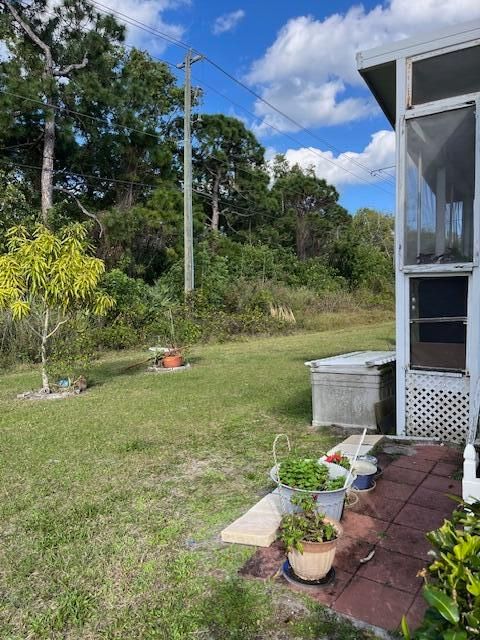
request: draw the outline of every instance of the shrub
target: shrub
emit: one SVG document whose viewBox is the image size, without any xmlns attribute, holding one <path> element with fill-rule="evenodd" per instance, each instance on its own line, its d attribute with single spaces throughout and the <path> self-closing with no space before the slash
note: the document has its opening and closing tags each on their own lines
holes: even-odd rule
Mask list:
<svg viewBox="0 0 480 640">
<path fill-rule="evenodd" d="M 432 545 L 434 560 L 424 572 L 425 584 L 423 594 L 429 605 L 421 627 L 411 636 L 404 617 L 402 624 L 402 630 L 406 639 L 414 638 L 418 640 L 466 640 L 479 636 L 480 624 L 480 500 L 472 505 L 463 504 L 453 514 L 451 520 L 446 520 L 440 528 L 426 535 Z"/>
<path fill-rule="evenodd" d="M 151 293 L 151 289 L 143 280 L 131 278 L 118 269 L 113 269 L 104 275 L 102 279 L 102 289 L 116 300 L 115 308 L 107 315 L 107 321 L 118 321 L 138 327 L 142 326 L 146 322 L 151 319 L 153 312 L 153 297 Z"/>
<path fill-rule="evenodd" d="M 131 326 L 122 322 L 119 322 L 114 324 L 95 328 L 92 333 L 92 340 L 97 347 L 102 348 L 116 350 L 127 349 L 139 345 L 142 341 L 142 333 Z"/>
</svg>

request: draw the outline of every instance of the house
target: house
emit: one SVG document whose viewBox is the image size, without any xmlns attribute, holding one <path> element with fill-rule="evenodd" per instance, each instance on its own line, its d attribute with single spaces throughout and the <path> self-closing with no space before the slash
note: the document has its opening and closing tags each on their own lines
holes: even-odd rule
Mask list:
<svg viewBox="0 0 480 640">
<path fill-rule="evenodd" d="M 478 128 L 480 88 L 480 20 L 389 44 L 357 55 L 358 69 L 396 132 L 396 319 L 397 359 L 396 363 L 397 433 L 404 436 L 435 438 L 445 441 L 473 443 L 476 437 L 480 404 L 480 269 L 479 265 L 480 197 L 479 163 L 480 143 Z"/>
</svg>

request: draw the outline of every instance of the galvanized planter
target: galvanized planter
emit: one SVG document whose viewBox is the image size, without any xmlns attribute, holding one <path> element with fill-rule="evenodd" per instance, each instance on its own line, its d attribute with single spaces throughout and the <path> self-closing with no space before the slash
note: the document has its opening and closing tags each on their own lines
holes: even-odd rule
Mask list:
<svg viewBox="0 0 480 640">
<path fill-rule="evenodd" d="M 315 499 L 317 504 L 316 511 L 324 514 L 329 518 L 339 521 L 341 518 L 347 489 L 349 489 L 355 480 L 355 475 L 351 474 L 346 485 L 342 488 L 331 491 L 309 491 L 290 487 L 281 483 L 278 476 L 279 463 L 273 466 L 270 472 L 271 479 L 277 484 L 281 499 L 282 505 L 286 513 L 292 513 L 302 511 L 298 506 L 292 504 L 291 499 L 294 496 L 305 496 L 310 495 Z M 320 464 L 325 464 L 329 470 L 329 477 L 333 479 L 344 476 L 346 479 L 349 471 L 340 465 L 319 460 Z"/>
</svg>

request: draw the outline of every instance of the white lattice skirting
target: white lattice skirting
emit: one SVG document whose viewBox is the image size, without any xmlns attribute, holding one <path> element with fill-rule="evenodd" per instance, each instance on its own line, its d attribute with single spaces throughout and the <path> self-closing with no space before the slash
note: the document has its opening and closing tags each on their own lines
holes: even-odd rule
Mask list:
<svg viewBox="0 0 480 640">
<path fill-rule="evenodd" d="M 432 437 L 454 443 L 465 442 L 469 426 L 469 378 L 443 374 L 438 375 L 414 372 L 408 372 L 406 378 L 406 427 L 407 435 L 425 437 Z"/>
</svg>

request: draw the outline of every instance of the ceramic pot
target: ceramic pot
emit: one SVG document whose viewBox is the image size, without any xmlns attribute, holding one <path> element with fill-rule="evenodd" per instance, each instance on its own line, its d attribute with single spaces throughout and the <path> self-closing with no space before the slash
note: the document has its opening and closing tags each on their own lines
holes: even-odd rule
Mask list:
<svg viewBox="0 0 480 640">
<path fill-rule="evenodd" d="M 303 554 L 294 549 L 287 554 L 291 566 L 295 574 L 302 579 L 310 581 L 319 580 L 325 577 L 330 570 L 333 564 L 335 556 L 338 539 L 343 535 L 343 529 L 339 522 L 325 517 L 325 521 L 331 523 L 335 528 L 337 532 L 337 538 L 331 541 L 325 542 L 313 542 L 303 541 Z"/>
<path fill-rule="evenodd" d="M 183 359 L 181 355 L 167 355 L 169 356 L 164 356 L 162 360 L 162 366 L 165 368 L 175 368 L 179 367 L 183 365 Z"/>
</svg>

